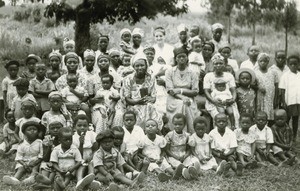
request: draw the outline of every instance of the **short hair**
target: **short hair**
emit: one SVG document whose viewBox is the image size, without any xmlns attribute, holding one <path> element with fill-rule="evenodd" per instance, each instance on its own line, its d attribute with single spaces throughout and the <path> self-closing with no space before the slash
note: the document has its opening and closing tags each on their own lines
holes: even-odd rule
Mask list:
<svg viewBox="0 0 300 191">
<path fill-rule="evenodd" d="M 17 65 L 15 66 L 20 67 L 20 63 L 19 62 L 15 60 L 12 60 L 10 61 L 5 64 L 5 68 L 8 69 L 8 67 L 12 65 Z"/>
<path fill-rule="evenodd" d="M 166 35 L 165 29 L 163 27 L 159 26 L 154 29 L 154 33 L 153 33 L 154 35 L 156 31 L 162 32 L 164 36 L 165 35 Z"/>
<path fill-rule="evenodd" d="M 60 121 L 53 121 L 48 124 L 48 129 L 51 127 L 49 126 L 60 125 L 62 129 L 63 125 L 64 124 L 60 122 Z"/>
<path fill-rule="evenodd" d="M 136 115 L 134 111 L 129 110 L 127 111 L 123 114 L 123 121 L 125 119 L 125 115 L 131 114 L 134 115 L 136 121 L 137 116 L 136 118 Z"/>
<path fill-rule="evenodd" d="M 102 82 L 103 78 L 109 78 L 110 82 L 112 82 L 113 84 L 114 79 L 112 75 L 108 74 L 104 74 L 106 75 L 101 76 L 101 80 Z"/>
<path fill-rule="evenodd" d="M 297 59 L 298 61 L 299 62 L 300 62 L 300 58 L 298 54 L 292 54 L 288 56 L 287 61 L 288 62 L 292 59 Z"/>
<path fill-rule="evenodd" d="M 7 116 L 9 112 L 14 112 L 10 109 L 7 109 L 4 114 L 4 116 L 7 120 Z"/>
<path fill-rule="evenodd" d="M 184 114 L 180 113 L 177 113 L 173 116 L 172 121 L 173 123 L 174 121 L 174 119 L 183 119 L 185 125 L 186 123 L 186 116 Z"/>
<path fill-rule="evenodd" d="M 249 113 L 241 113 L 240 116 L 240 120 L 239 118 L 240 122 L 242 118 L 249 118 L 252 122 L 253 120 L 253 115 Z"/>
<path fill-rule="evenodd" d="M 86 120 L 88 124 L 89 121 L 87 116 L 83 114 L 80 114 L 76 116 L 74 120 L 74 127 L 76 125 L 79 120 Z"/>
<path fill-rule="evenodd" d="M 133 57 L 129 54 L 125 54 L 127 53 L 123 54 L 121 57 L 122 62 L 124 58 L 127 57 L 131 58 Z"/>
<path fill-rule="evenodd" d="M 58 132 L 58 137 L 61 138 L 62 138 L 63 134 L 65 133 L 69 133 L 73 134 L 73 130 L 72 129 L 68 127 L 63 127 L 65 128 L 61 128 Z"/>
<path fill-rule="evenodd" d="M 108 129 L 106 130 L 105 130 L 99 133 L 96 137 L 96 141 L 99 143 L 101 143 L 104 139 L 108 139 L 109 138 L 114 139 L 114 135 L 112 131 Z"/>
<path fill-rule="evenodd" d="M 29 81 L 25 78 L 20 78 L 12 84 L 14 85 L 12 86 L 21 87 L 27 87 L 28 89 L 29 85 Z"/>
<path fill-rule="evenodd" d="M 110 129 L 114 132 L 115 131 L 122 133 L 125 133 L 124 129 L 120 126 L 115 126 Z"/>
<path fill-rule="evenodd" d="M 74 78 L 78 79 L 77 75 L 73 73 L 68 73 L 66 77 L 67 81 L 69 79 L 67 78 L 71 78 L 76 77 Z"/>
<path fill-rule="evenodd" d="M 198 123 L 204 123 L 207 127 L 208 125 L 208 121 L 205 117 L 202 116 L 196 117 L 193 122 L 194 129 L 196 125 Z"/>
<path fill-rule="evenodd" d="M 275 57 L 276 57 L 278 53 L 283 52 L 285 55 L 285 51 L 283 50 L 276 50 L 275 53 Z"/>
<path fill-rule="evenodd" d="M 262 111 L 258 111 L 255 116 L 255 117 L 260 116 L 265 116 L 267 119 L 268 116 L 266 112 Z"/>
</svg>

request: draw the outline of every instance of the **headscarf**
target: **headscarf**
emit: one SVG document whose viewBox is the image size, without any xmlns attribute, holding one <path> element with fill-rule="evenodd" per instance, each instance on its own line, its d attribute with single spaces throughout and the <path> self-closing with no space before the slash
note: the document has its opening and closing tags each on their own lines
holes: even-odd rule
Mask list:
<svg viewBox="0 0 300 191">
<path fill-rule="evenodd" d="M 198 41 L 202 42 L 202 40 L 197 36 L 194 37 L 190 39 L 190 43 L 193 44 L 194 41 Z"/>
<path fill-rule="evenodd" d="M 231 52 L 231 48 L 229 44 L 227 43 L 223 43 L 225 44 L 222 44 L 218 51 L 220 54 L 222 50 L 226 48 L 229 48 Z"/>
<path fill-rule="evenodd" d="M 212 25 L 211 28 L 212 32 L 213 32 L 218 29 L 224 30 L 224 26 L 223 25 L 219 23 L 216 23 Z"/>
<path fill-rule="evenodd" d="M 122 38 L 122 35 L 126 32 L 127 32 L 131 34 L 131 33 L 130 29 L 127 28 L 123 28 L 120 32 L 120 38 Z"/>
<path fill-rule="evenodd" d="M 174 58 L 176 58 L 176 56 L 182 53 L 186 54 L 188 57 L 188 50 L 186 48 L 180 47 L 179 48 L 175 48 L 173 51 L 174 55 Z"/>
<path fill-rule="evenodd" d="M 120 52 L 120 51 L 114 48 L 110 49 L 108 53 L 110 57 L 114 56 L 115 55 L 119 55 L 119 57 L 121 53 Z"/>
<path fill-rule="evenodd" d="M 55 57 L 59 58 L 60 62 L 62 60 L 62 56 L 59 51 L 60 50 L 52 50 L 52 51 L 49 55 L 49 59 L 53 57 Z"/>
<path fill-rule="evenodd" d="M 62 94 L 58 91 L 53 91 L 48 95 L 48 99 L 49 99 L 55 96 L 58 96 L 62 98 Z"/>
<path fill-rule="evenodd" d="M 131 60 L 131 64 L 133 68 L 134 66 L 136 61 L 139 60 L 145 60 L 147 68 L 148 68 L 148 64 L 146 56 L 144 53 L 139 53 L 135 55 L 134 55 Z"/>
<path fill-rule="evenodd" d="M 154 53 L 155 55 L 155 50 L 153 46 L 149 45 L 146 45 L 143 50 L 144 54 L 145 53 L 149 51 Z"/>
<path fill-rule="evenodd" d="M 259 53 L 258 58 L 257 56 L 257 60 L 258 62 L 261 58 L 266 57 L 269 61 L 270 59 L 270 58 L 269 54 L 265 53 Z"/>
<path fill-rule="evenodd" d="M 34 59 L 38 62 L 41 62 L 42 61 L 40 57 L 34 54 L 29 54 L 26 59 L 25 62 L 26 64 L 30 59 Z"/>
<path fill-rule="evenodd" d="M 66 120 L 70 120 L 70 122 L 72 118 L 70 117 L 72 116 L 70 112 L 68 111 L 66 106 L 65 103 L 63 103 L 60 109 L 60 112 L 65 116 Z M 58 91 L 54 91 L 50 93 L 48 97 L 48 99 L 50 99 L 55 96 L 59 96 L 62 100 L 62 94 Z M 69 119 L 66 118 L 67 115 Z"/>
<path fill-rule="evenodd" d="M 144 36 L 144 31 L 140 28 L 134 28 L 132 32 L 132 36 L 136 35 L 140 35 L 142 39 Z"/>
<path fill-rule="evenodd" d="M 88 49 L 84 51 L 83 56 L 85 58 L 89 56 L 95 57 L 96 55 L 94 51 L 90 49 Z"/>
<path fill-rule="evenodd" d="M 206 44 L 207 45 L 211 46 L 213 54 L 215 51 L 215 46 L 213 42 L 207 41 L 203 43 L 203 48 Z"/>
<path fill-rule="evenodd" d="M 75 46 L 75 41 L 71 39 L 67 38 L 64 38 L 63 43 L 63 45 L 64 49 L 67 45 L 71 45 Z"/>
<path fill-rule="evenodd" d="M 37 105 L 38 104 L 33 101 L 29 99 L 24 99 L 21 103 L 21 108 L 26 105 L 28 105 L 33 106 L 36 110 Z"/>
<path fill-rule="evenodd" d="M 75 58 L 78 62 L 79 64 L 79 59 L 78 55 L 74 52 L 69 52 L 65 55 L 64 62 L 67 63 L 67 60 L 71 58 Z"/>
<path fill-rule="evenodd" d="M 185 25 L 185 24 L 181 24 L 177 26 L 177 31 L 178 33 L 186 31 L 185 32 L 189 31 L 188 30 L 186 26 Z"/>
<path fill-rule="evenodd" d="M 110 62 L 111 57 L 110 56 L 105 54 L 102 54 L 98 56 L 97 61 L 98 62 L 101 58 L 105 58 L 109 60 Z"/>
<path fill-rule="evenodd" d="M 219 53 L 217 53 L 213 55 L 211 59 L 212 63 L 214 64 L 220 61 L 223 62 L 224 62 L 224 57 Z"/>
</svg>

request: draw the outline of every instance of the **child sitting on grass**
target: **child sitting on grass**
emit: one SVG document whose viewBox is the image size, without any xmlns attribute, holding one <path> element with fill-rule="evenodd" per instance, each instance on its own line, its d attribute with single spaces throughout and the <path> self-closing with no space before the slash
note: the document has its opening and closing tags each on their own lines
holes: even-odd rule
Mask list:
<svg viewBox="0 0 300 191">
<path fill-rule="evenodd" d="M 46 75 L 54 84 L 58 78 L 62 75 L 62 70 L 61 72 L 60 67 L 62 60 L 62 56 L 57 49 L 57 51 L 55 51 L 53 50 L 49 55 L 49 61 L 51 68 L 47 73 Z"/>
<path fill-rule="evenodd" d="M 25 62 L 27 69 L 28 70 L 26 70 L 20 75 L 22 78 L 26 78 L 29 81 L 34 78 L 36 77 L 35 69 L 36 65 L 36 63 L 41 62 L 41 58 L 38 56 L 34 54 L 29 54 L 25 61 Z"/>
<path fill-rule="evenodd" d="M 209 134 L 212 139 L 212 143 L 211 146 L 212 150 L 212 154 L 215 158 L 217 162 L 219 165 L 216 173 L 220 175 L 224 173 L 225 177 L 226 177 L 230 176 L 229 169 L 231 168 L 238 176 L 242 176 L 243 167 L 242 163 L 238 161 L 238 162 L 234 161 L 236 160 L 235 152 L 237 147 L 237 142 L 235 134 L 232 130 L 227 127 L 228 123 L 228 118 L 224 113 L 220 113 L 215 116 L 214 120 L 216 128 L 213 129 Z"/>
<path fill-rule="evenodd" d="M 97 173 L 97 179 L 101 182 L 105 184 L 110 184 L 110 189 L 118 189 L 118 185 L 115 184 L 114 181 L 118 181 L 124 184 L 128 185 L 132 187 L 138 183 L 142 182 L 145 177 L 144 173 L 140 173 L 134 180 L 131 180 L 124 175 L 124 171 L 123 166 L 125 162 L 121 154 L 117 149 L 113 147 L 114 145 L 114 136 L 111 130 L 106 129 L 98 134 L 96 139 L 100 147 L 95 153 L 93 158 L 93 162 L 94 168 Z"/>
<path fill-rule="evenodd" d="M 256 136 L 254 132 L 249 130 L 253 123 L 252 116 L 251 114 L 243 113 L 240 117 L 240 127 L 242 128 L 237 129 L 234 131 L 236 135 L 238 146 L 236 150 L 238 159 L 243 165 L 244 168 L 253 168 L 257 167 L 257 162 L 255 159 L 256 145 L 255 140 L 256 142 Z"/>
<path fill-rule="evenodd" d="M 186 179 L 197 179 L 198 177 L 200 168 L 197 168 L 200 166 L 199 163 L 198 159 L 191 154 L 191 150 L 188 144 L 189 134 L 183 130 L 186 125 L 186 118 L 183 114 L 179 113 L 176 113 L 172 119 L 172 123 L 174 127 L 174 130 L 168 133 L 165 137 L 167 141 L 167 145 L 165 149 L 166 154 L 167 156 L 166 158 L 167 160 L 173 168 L 176 168 L 175 173 L 173 179 L 178 179 L 180 176 L 180 172 L 182 172 L 182 176 Z M 177 173 L 177 172 L 179 172 L 179 177 Z"/>
<path fill-rule="evenodd" d="M 272 149 L 274 152 L 275 156 L 277 156 L 286 163 L 292 166 L 295 161 L 298 165 L 300 162 L 293 151 L 292 152 L 293 140 L 293 134 L 292 130 L 287 123 L 287 113 L 284 109 L 280 109 L 276 111 L 274 115 L 275 123 L 272 127 L 272 131 L 274 136 L 274 143 Z"/>
<path fill-rule="evenodd" d="M 43 157 L 42 140 L 38 139 L 38 134 L 41 132 L 42 128 L 40 124 L 36 122 L 32 121 L 30 121 L 23 124 L 22 128 L 22 132 L 25 136 L 26 138 L 18 147 L 18 148 L 15 160 L 17 162 L 16 165 L 15 170 L 16 168 L 16 173 L 12 176 L 4 176 L 2 181 L 6 184 L 11 185 L 17 185 L 22 184 L 20 180 L 26 173 L 30 173 L 30 176 L 22 181 L 22 183 L 26 184 L 30 184 L 34 183 L 34 177 L 37 172 L 38 172 L 40 163 L 41 163 Z"/>
<path fill-rule="evenodd" d="M 200 163 L 200 169 L 203 170 L 209 170 L 211 169 L 216 170 L 218 166 L 218 165 L 215 159 L 212 154 L 211 145 L 211 140 L 210 136 L 206 133 L 209 126 L 207 119 L 204 117 L 200 116 L 195 119 L 193 123 L 195 132 L 189 138 L 189 139 L 188 143 L 191 148 L 193 155 L 198 158 L 198 159 Z"/>
</svg>

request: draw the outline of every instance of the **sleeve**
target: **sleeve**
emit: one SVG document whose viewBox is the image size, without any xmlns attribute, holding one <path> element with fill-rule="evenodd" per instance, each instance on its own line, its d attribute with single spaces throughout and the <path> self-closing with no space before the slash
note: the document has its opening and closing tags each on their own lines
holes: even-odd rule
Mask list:
<svg viewBox="0 0 300 191">
<path fill-rule="evenodd" d="M 93 164 L 94 168 L 99 166 L 103 166 L 103 156 L 102 152 L 99 152 L 99 150 L 94 154 L 93 159 Z"/>
<path fill-rule="evenodd" d="M 89 95 L 90 96 L 95 94 L 94 91 L 94 84 L 92 83 L 93 81 L 93 76 L 91 77 L 87 80 L 87 91 Z"/>
<path fill-rule="evenodd" d="M 270 128 L 267 128 L 266 133 L 266 143 L 269 144 L 270 144 L 274 143 L 274 139 L 272 131 Z"/>
<path fill-rule="evenodd" d="M 7 91 L 8 87 L 8 84 L 6 79 L 5 77 L 2 81 L 2 82 L 1 86 L 2 84 L 1 88 L 2 86 L 2 91 Z"/>
<path fill-rule="evenodd" d="M 239 70 L 239 68 L 238 64 L 236 60 L 233 59 L 231 60 L 232 64 L 231 65 L 235 73 Z"/>
<path fill-rule="evenodd" d="M 150 76 L 149 75 L 150 79 L 150 85 L 149 89 L 151 94 L 151 97 L 156 97 L 157 92 L 156 91 L 156 80 Z"/>
<path fill-rule="evenodd" d="M 75 161 L 77 162 L 81 162 L 82 161 L 82 157 L 80 152 L 76 147 L 75 152 L 75 154 L 74 158 L 75 156 Z"/>
<path fill-rule="evenodd" d="M 193 62 L 197 62 L 196 55 L 195 56 L 194 52 L 191 52 L 189 56 L 188 55 L 188 59 L 190 63 Z"/>
<path fill-rule="evenodd" d="M 38 158 L 41 159 L 43 158 L 43 141 L 40 141 L 39 144 L 39 151 Z"/>
<path fill-rule="evenodd" d="M 162 137 L 161 136 L 160 144 L 159 142 L 159 147 L 162 148 L 166 147 L 167 143 L 166 139 Z"/>
<path fill-rule="evenodd" d="M 232 74 L 228 73 L 228 78 L 229 82 L 228 86 L 229 84 L 229 88 L 235 88 L 236 87 L 235 80 Z"/>
<path fill-rule="evenodd" d="M 196 146 L 196 142 L 194 137 L 192 134 L 189 138 L 188 143 L 189 146 L 194 147 Z"/>
<path fill-rule="evenodd" d="M 199 80 L 198 75 L 194 72 L 193 71 L 191 72 L 192 78 L 191 76 L 192 82 L 192 90 L 197 90 L 195 91 L 199 92 Z"/>
<path fill-rule="evenodd" d="M 211 131 L 209 134 L 211 146 L 212 149 L 215 149 L 216 147 L 216 146 L 213 133 Z"/>
<path fill-rule="evenodd" d="M 277 72 L 272 70 L 274 77 L 274 81 L 275 83 L 279 83 L 279 77 Z"/>
<path fill-rule="evenodd" d="M 23 160 L 23 157 L 25 153 L 24 152 L 24 148 L 23 150 L 24 145 L 22 144 L 20 144 L 17 149 L 15 161 L 22 160 Z"/>
<path fill-rule="evenodd" d="M 3 128 L 3 137 L 6 138 L 8 137 L 7 128 L 8 128 L 8 124 L 5 124 Z"/>
<path fill-rule="evenodd" d="M 239 145 L 237 145 L 237 141 L 236 136 L 234 132 L 232 132 L 231 135 L 230 144 L 230 148 L 235 148 Z"/>
<path fill-rule="evenodd" d="M 53 82 L 50 80 L 49 79 L 47 86 L 48 86 L 47 89 L 49 91 L 54 91 L 55 90 L 55 86 Z"/>
<path fill-rule="evenodd" d="M 34 80 L 32 79 L 31 81 L 30 79 L 28 91 L 31 92 L 35 92 L 35 86 L 34 88 L 35 83 L 34 85 Z"/>
<path fill-rule="evenodd" d="M 131 85 L 130 80 L 131 82 L 131 77 L 127 77 L 124 81 L 123 88 L 122 86 L 123 92 L 122 90 L 124 97 L 124 98 L 129 97 L 131 97 Z"/>
<path fill-rule="evenodd" d="M 117 151 L 118 155 L 116 163 L 118 165 L 124 165 L 125 163 L 125 161 L 123 157 L 120 152 Z"/>
<path fill-rule="evenodd" d="M 174 86 L 172 76 L 173 72 L 173 68 L 169 68 L 171 69 L 167 69 L 165 73 L 165 78 L 166 76 L 165 82 L 167 91 L 168 91 L 174 88 Z"/>
<path fill-rule="evenodd" d="M 285 91 L 286 88 L 286 83 L 287 85 L 286 81 L 287 83 L 287 77 L 286 76 L 288 75 L 284 74 L 283 74 L 279 82 L 279 87 L 280 89 L 284 89 Z"/>
<path fill-rule="evenodd" d="M 77 148 L 79 148 L 80 142 L 79 144 L 79 139 L 77 135 L 77 133 L 74 133 L 72 137 L 73 141 L 72 140 L 72 145 L 73 145 Z"/>
<path fill-rule="evenodd" d="M 51 153 L 50 158 L 50 162 L 53 162 L 58 163 L 58 149 L 54 149 Z"/>
<path fill-rule="evenodd" d="M 93 131 L 89 131 L 91 132 L 91 136 L 90 139 L 92 144 L 94 144 L 96 142 L 96 138 L 97 134 Z"/>
<path fill-rule="evenodd" d="M 203 89 L 210 89 L 211 87 L 211 83 L 210 82 L 211 78 L 210 80 L 211 76 L 211 73 L 209 73 L 204 76 L 203 85 Z"/>
<path fill-rule="evenodd" d="M 15 96 L 12 101 L 11 108 L 12 111 L 16 110 L 15 109 L 15 107 L 17 96 Z"/>
</svg>

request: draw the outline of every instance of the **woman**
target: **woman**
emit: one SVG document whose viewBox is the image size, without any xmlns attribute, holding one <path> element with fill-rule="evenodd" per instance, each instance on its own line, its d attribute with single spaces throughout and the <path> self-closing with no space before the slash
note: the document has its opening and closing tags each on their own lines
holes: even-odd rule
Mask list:
<svg viewBox="0 0 300 191">
<path fill-rule="evenodd" d="M 232 95 L 232 99 L 230 99 L 226 101 L 226 105 L 234 107 L 233 108 L 233 113 L 235 120 L 235 127 L 236 129 L 239 123 L 238 118 L 239 120 L 239 115 L 236 103 L 235 104 L 236 96 L 236 87 L 235 80 L 233 75 L 227 72 L 224 72 L 225 64 L 225 62 L 224 57 L 217 53 L 211 59 L 213 66 L 213 72 L 210 72 L 205 75 L 203 85 L 204 90 L 207 101 L 206 108 L 210 115 L 211 115 L 213 119 L 218 113 L 217 107 L 223 107 L 222 102 L 221 104 L 220 100 L 216 100 L 212 98 L 211 93 L 215 88 L 214 81 L 217 79 L 221 79 L 225 81 L 226 83 L 226 88 L 230 88 L 229 89 Z"/>
<path fill-rule="evenodd" d="M 156 62 L 159 57 L 162 57 L 165 61 L 167 65 L 169 65 L 173 66 L 174 64 L 174 55 L 173 53 L 174 47 L 166 43 L 165 42 L 165 29 L 162 27 L 157 27 L 154 31 L 154 37 L 156 44 L 154 44 L 154 48 L 156 53 L 154 58 L 154 62 Z"/>
<path fill-rule="evenodd" d="M 205 71 L 206 73 L 214 71 L 213 70 L 213 65 L 211 61 L 212 56 L 215 50 L 215 45 L 211 42 L 204 42 L 202 50 L 202 55 L 205 62 L 205 67 L 206 65 Z"/>
<path fill-rule="evenodd" d="M 197 106 L 194 99 L 197 95 L 199 91 L 199 87 L 198 83 L 199 83 L 198 77 L 196 73 L 190 70 L 188 66 L 188 50 L 181 47 L 174 49 L 174 51 L 176 66 L 167 70 L 165 75 L 166 77 L 166 88 L 168 93 L 167 102 L 167 117 L 171 120 L 176 113 L 184 113 L 187 118 L 187 130 L 190 134 L 194 132 L 193 127 L 193 121 L 196 117 L 200 116 L 200 112 L 197 108 Z M 170 127 L 172 129 L 174 128 Z"/>
<path fill-rule="evenodd" d="M 161 115 L 158 113 L 153 105 L 156 100 L 156 95 L 155 78 L 151 77 L 151 76 L 147 71 L 148 66 L 146 57 L 142 54 L 135 57 L 132 61 L 133 68 L 135 69 L 135 73 L 131 74 L 124 79 L 123 86 L 121 90 L 121 95 L 128 109 L 133 111 L 138 114 L 137 119 L 136 125 L 138 125 L 144 129 L 145 123 L 148 119 L 153 119 L 158 122 L 159 128 L 162 129 L 162 122 Z"/>
</svg>

